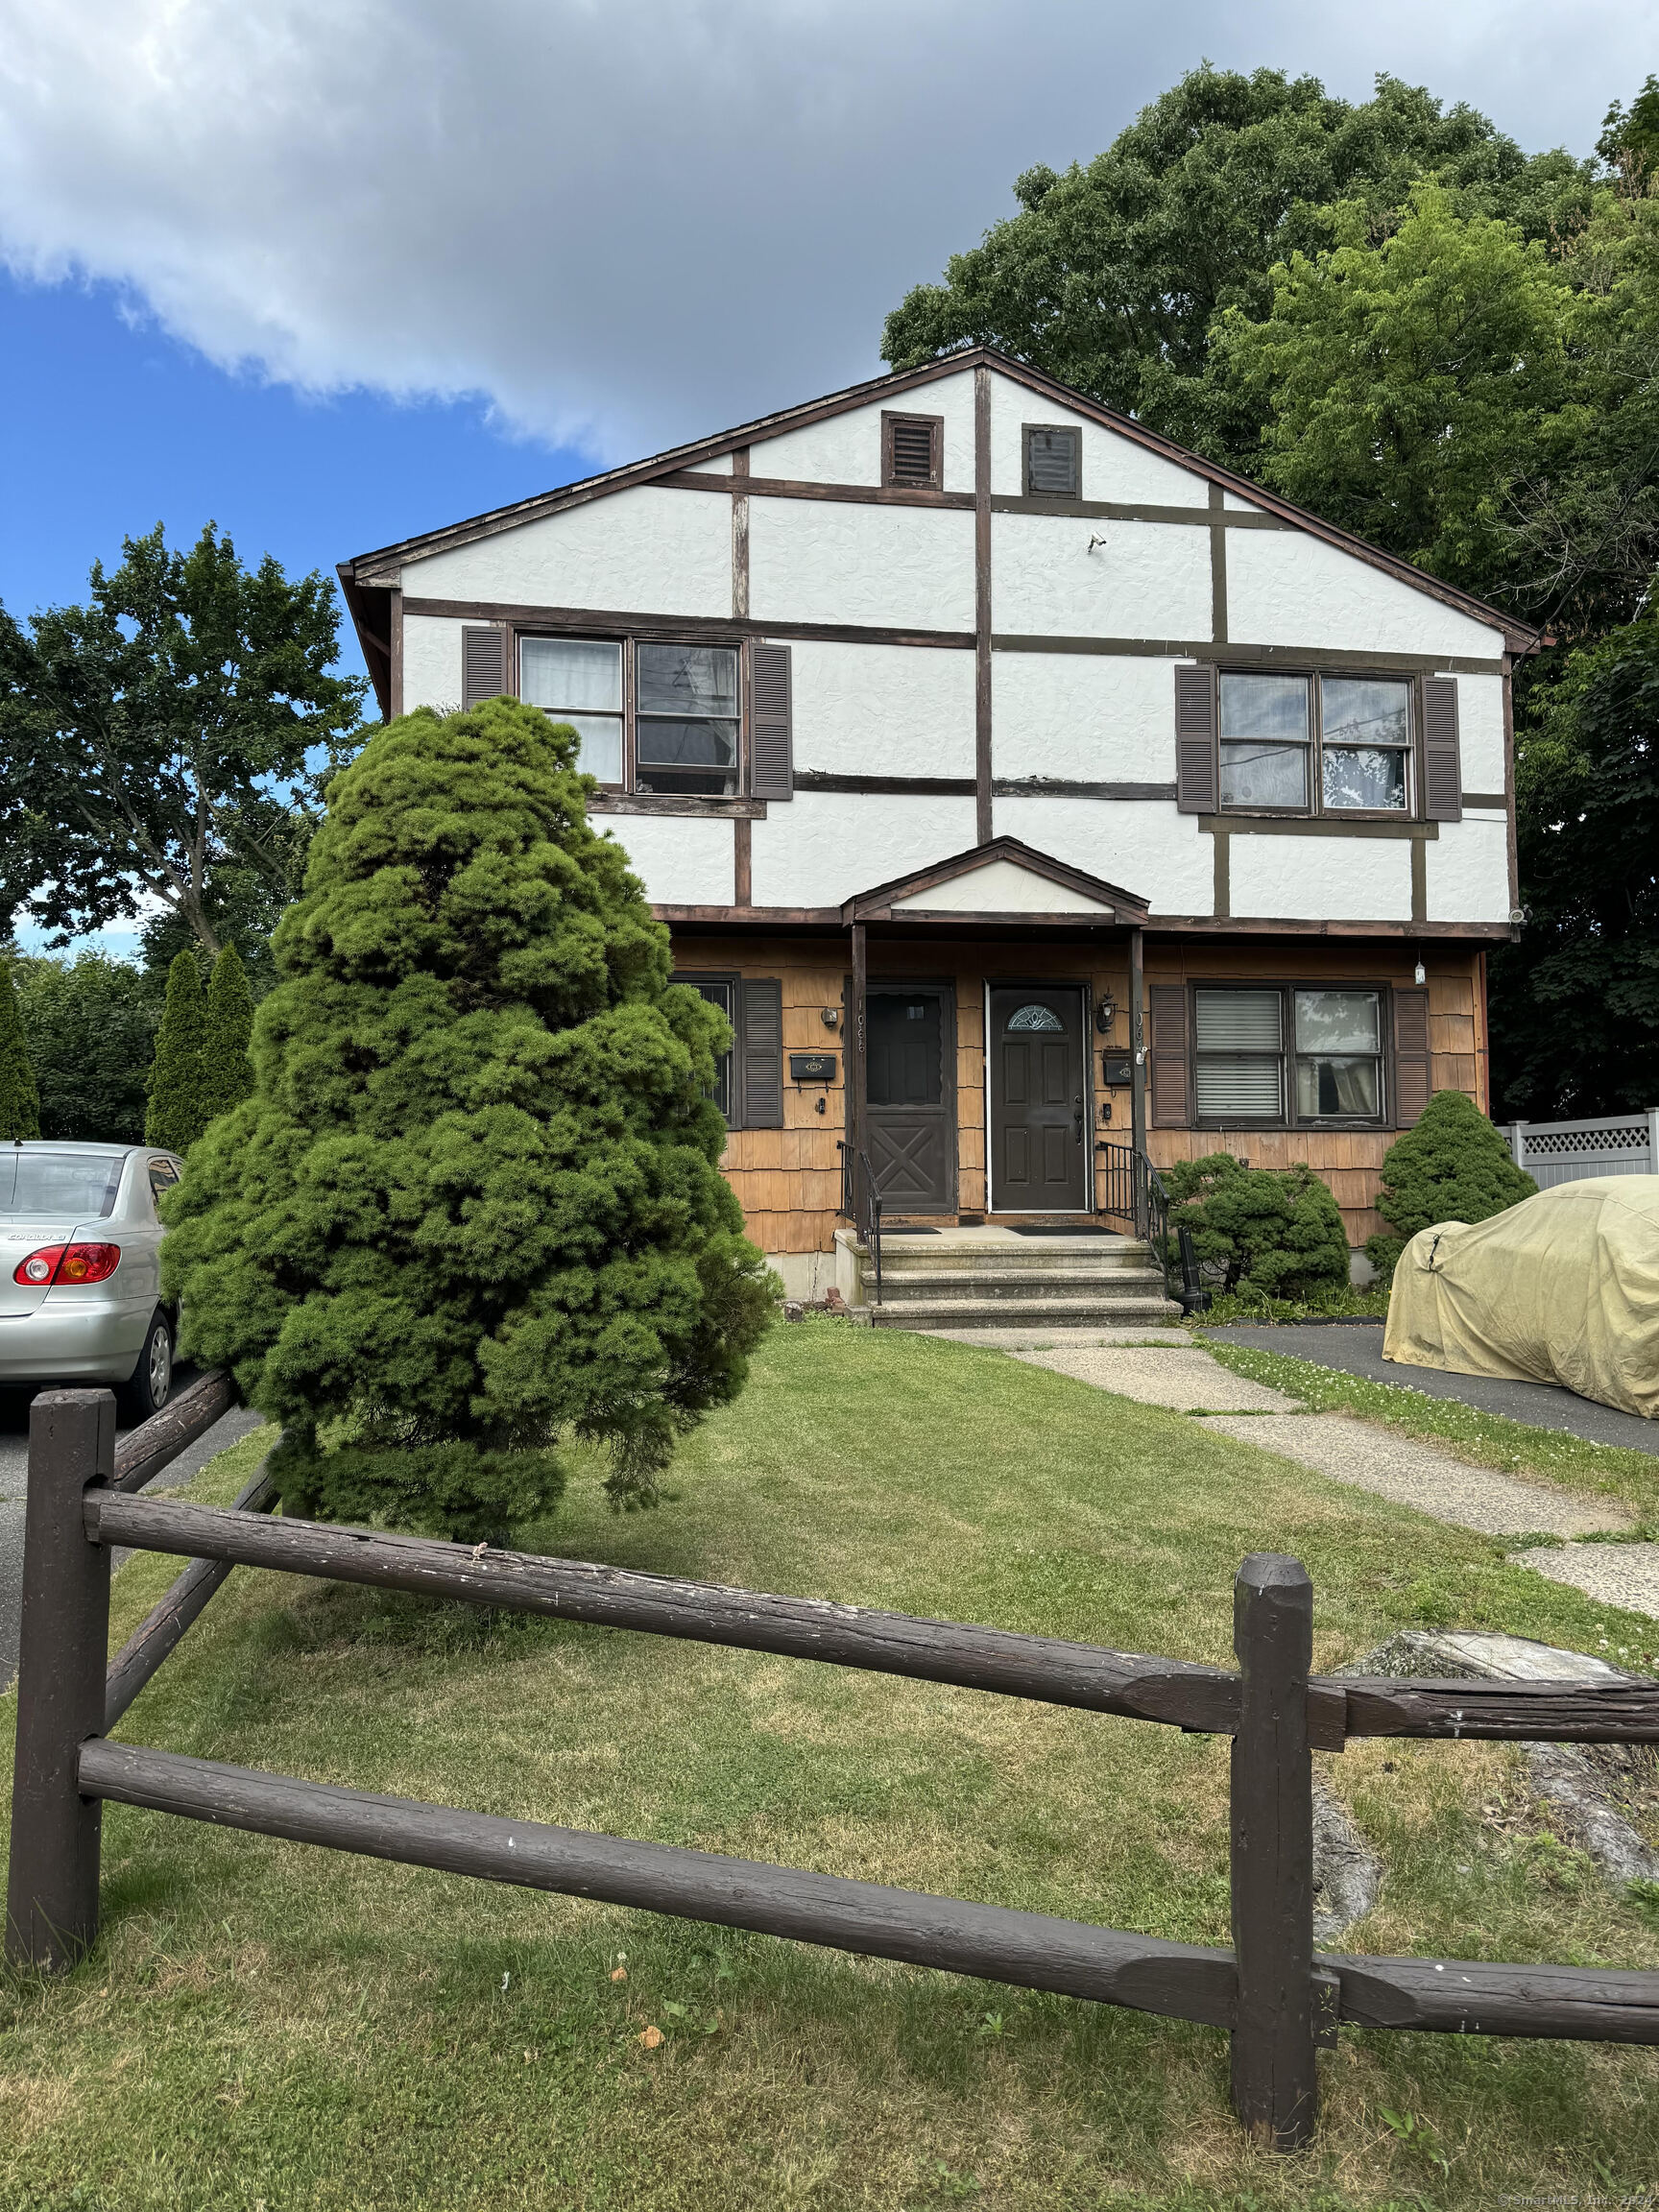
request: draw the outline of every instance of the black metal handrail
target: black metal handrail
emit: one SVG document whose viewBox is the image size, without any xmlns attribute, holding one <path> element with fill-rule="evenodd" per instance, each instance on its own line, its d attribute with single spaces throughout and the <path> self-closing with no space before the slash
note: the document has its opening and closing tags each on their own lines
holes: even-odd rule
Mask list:
<svg viewBox="0 0 1659 2212">
<path fill-rule="evenodd" d="M 865 1151 L 842 1139 L 837 1141 L 842 1162 L 842 1193 L 839 1214 L 851 1220 L 872 1262 L 874 1281 L 874 1304 L 882 1303 L 882 1267 L 881 1236 L 882 1199 Z"/>
<path fill-rule="evenodd" d="M 1132 1224 L 1134 1234 L 1149 1242 L 1163 1272 L 1166 1296 L 1190 1313 L 1208 1302 L 1202 1288 L 1189 1231 L 1170 1232 L 1168 1197 L 1163 1179 L 1145 1153 L 1131 1145 L 1103 1142 L 1098 1144 L 1105 1190 L 1099 1211 L 1111 1217 Z"/>
</svg>

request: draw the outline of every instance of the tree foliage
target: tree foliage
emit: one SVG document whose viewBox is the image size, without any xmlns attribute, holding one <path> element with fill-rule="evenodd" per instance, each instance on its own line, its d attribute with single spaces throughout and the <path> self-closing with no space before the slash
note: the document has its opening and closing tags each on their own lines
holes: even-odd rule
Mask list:
<svg viewBox="0 0 1659 2212">
<path fill-rule="evenodd" d="M 233 945 L 225 946 L 214 965 L 205 998 L 202 1065 L 201 1104 L 204 1123 L 231 1109 L 252 1093 L 254 1079 L 249 1052 L 254 1014 L 253 998 L 248 974 Z"/>
<path fill-rule="evenodd" d="M 145 1138 L 148 1078 L 162 1004 L 162 977 L 88 950 L 70 961 L 50 957 L 21 957 L 14 965 L 20 1009 L 40 1094 L 40 1136 L 69 1142 L 143 1142 Z"/>
<path fill-rule="evenodd" d="M 255 1094 L 208 1129 L 173 1201 L 164 1279 L 184 1303 L 184 1352 L 233 1369 L 246 1398 L 285 1428 L 272 1467 L 286 1502 L 308 1513 L 492 1539 L 548 1509 L 565 1479 L 557 1443 L 572 1432 L 609 1446 L 617 1503 L 651 1502 L 678 1433 L 737 1391 L 770 1310 L 771 1283 L 718 1166 L 725 1127 L 709 1097 L 729 1027 L 690 988 L 669 983 L 669 946 L 618 846 L 588 826 L 572 731 L 500 699 L 446 718 L 423 709 L 386 727 L 331 784 L 301 901 L 284 915 L 275 941 L 279 979 L 254 1019 Z"/>
<path fill-rule="evenodd" d="M 250 571 L 211 523 L 188 552 L 168 548 L 161 528 L 128 541 L 113 573 L 93 563 L 87 604 L 48 610 L 23 627 L 0 610 L 0 879 L 16 898 L 29 897 L 33 918 L 67 938 L 140 913 L 154 901 L 180 920 L 208 957 L 217 952 L 228 887 L 243 902 L 256 889 L 269 910 L 267 928 L 294 889 L 318 787 L 317 754 L 331 767 L 352 748 L 366 685 L 333 672 L 340 615 L 332 586 L 318 572 L 292 583 L 270 556 Z"/>
<path fill-rule="evenodd" d="M 0 959 L 0 1142 L 36 1139 L 39 1136 L 39 1097 L 10 964 Z"/>
<path fill-rule="evenodd" d="M 1516 1166 L 1500 1131 L 1460 1090 L 1435 1092 L 1415 1125 L 1395 1141 L 1384 1157 L 1378 1209 L 1394 1234 L 1378 1233 L 1367 1240 L 1366 1255 L 1381 1276 L 1389 1280 L 1404 1245 L 1423 1229 L 1445 1221 L 1479 1222 L 1537 1193 L 1535 1180 Z"/>
<path fill-rule="evenodd" d="M 145 1142 L 184 1155 L 202 1133 L 207 1121 L 204 1094 L 204 1006 L 197 959 L 193 951 L 180 951 L 168 969 L 163 1010 L 156 1040 L 156 1054 L 148 1084 L 149 1100 L 144 1131 Z"/>
<path fill-rule="evenodd" d="M 1170 1198 L 1169 1230 L 1190 1229 L 1199 1262 L 1219 1272 L 1224 1292 L 1292 1299 L 1315 1297 L 1322 1290 L 1348 1286 L 1350 1278 L 1349 1247 L 1341 1214 L 1328 1186 L 1305 1165 L 1280 1170 L 1243 1167 L 1231 1154 L 1219 1153 L 1177 1164 L 1161 1171 Z"/>
</svg>

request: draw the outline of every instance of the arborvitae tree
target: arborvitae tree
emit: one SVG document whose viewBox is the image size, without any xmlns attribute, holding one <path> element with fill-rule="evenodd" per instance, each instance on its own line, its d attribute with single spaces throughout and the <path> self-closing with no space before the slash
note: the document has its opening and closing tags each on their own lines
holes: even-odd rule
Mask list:
<svg viewBox="0 0 1659 2212">
<path fill-rule="evenodd" d="M 253 1090 L 253 1074 L 249 1053 L 253 1019 L 253 998 L 247 973 L 233 946 L 226 946 L 215 962 L 206 995 L 201 1094 L 204 1124 L 241 1102 Z"/>
<path fill-rule="evenodd" d="M 389 725 L 331 784 L 301 900 L 284 915 L 274 941 L 278 981 L 254 1017 L 255 1094 L 214 1123 L 189 1163 L 165 1251 L 165 1289 L 183 1301 L 186 1356 L 232 1368 L 246 1399 L 284 1428 L 271 1466 L 285 1504 L 301 1513 L 493 1540 L 549 1509 L 564 1482 L 558 1441 L 572 1434 L 609 1445 L 617 1503 L 650 1503 L 678 1433 L 739 1390 L 775 1288 L 718 1168 L 725 1125 L 709 1098 L 728 1024 L 688 987 L 670 984 L 669 945 L 619 847 L 589 827 L 573 733 L 529 708 L 501 700 L 445 718 L 422 709 Z"/>
<path fill-rule="evenodd" d="M 0 959 L 0 1142 L 37 1139 L 39 1135 L 39 1099 L 10 965 Z"/>
<path fill-rule="evenodd" d="M 1516 1166 L 1499 1130 L 1461 1091 L 1435 1092 L 1415 1125 L 1397 1140 L 1384 1156 L 1378 1210 L 1395 1233 L 1375 1235 L 1367 1240 L 1366 1255 L 1381 1275 L 1389 1280 L 1406 1242 L 1423 1229 L 1451 1219 L 1475 1224 L 1537 1193 L 1534 1178 Z"/>
<path fill-rule="evenodd" d="M 174 957 L 168 972 L 164 1008 L 156 1042 L 156 1055 L 149 1081 L 149 1102 L 145 1124 L 145 1142 L 183 1154 L 201 1134 L 208 1118 L 203 1100 L 204 1013 L 198 964 L 193 952 L 185 950 Z"/>
</svg>

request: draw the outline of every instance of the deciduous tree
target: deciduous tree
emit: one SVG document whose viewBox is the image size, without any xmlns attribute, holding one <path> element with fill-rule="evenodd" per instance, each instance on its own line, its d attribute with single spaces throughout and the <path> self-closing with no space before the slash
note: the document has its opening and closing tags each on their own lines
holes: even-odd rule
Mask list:
<svg viewBox="0 0 1659 2212">
<path fill-rule="evenodd" d="M 0 959 L 0 1142 L 36 1139 L 39 1135 L 39 1100 L 10 964 Z"/>
</svg>

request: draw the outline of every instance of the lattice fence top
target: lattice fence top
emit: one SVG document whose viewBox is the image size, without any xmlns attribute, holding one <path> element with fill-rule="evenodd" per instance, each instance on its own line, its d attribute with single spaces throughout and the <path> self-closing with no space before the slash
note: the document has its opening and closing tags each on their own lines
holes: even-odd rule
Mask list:
<svg viewBox="0 0 1659 2212">
<path fill-rule="evenodd" d="M 1556 1157 L 1588 1152 L 1647 1151 L 1649 1135 L 1646 1123 L 1599 1122 L 1557 1127 L 1524 1127 L 1523 1133 L 1527 1156 Z"/>
</svg>

